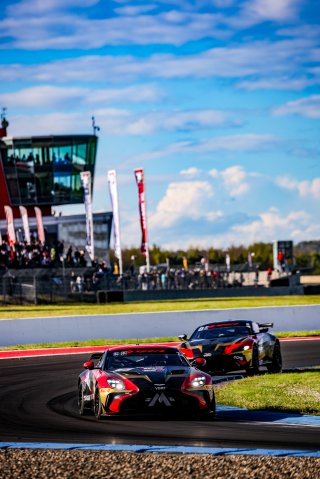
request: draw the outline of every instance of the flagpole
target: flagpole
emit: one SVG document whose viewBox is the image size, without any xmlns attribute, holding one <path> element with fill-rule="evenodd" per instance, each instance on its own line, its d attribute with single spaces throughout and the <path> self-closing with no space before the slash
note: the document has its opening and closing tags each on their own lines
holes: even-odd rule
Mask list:
<svg viewBox="0 0 320 479">
<path fill-rule="evenodd" d="M 121 244 L 120 224 L 118 200 L 118 193 L 116 171 L 114 170 L 109 170 L 107 174 L 108 178 L 109 190 L 113 213 L 114 241 L 114 247 L 115 255 L 119 261 L 119 273 L 121 277 L 123 273 L 122 255 Z"/>
</svg>

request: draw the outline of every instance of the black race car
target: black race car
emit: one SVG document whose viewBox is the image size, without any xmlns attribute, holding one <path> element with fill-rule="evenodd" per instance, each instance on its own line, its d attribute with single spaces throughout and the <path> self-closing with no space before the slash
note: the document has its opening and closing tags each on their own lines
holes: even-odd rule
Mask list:
<svg viewBox="0 0 320 479">
<path fill-rule="evenodd" d="M 78 405 L 80 415 L 94 413 L 98 420 L 103 416 L 110 416 L 134 413 L 181 413 L 185 412 L 206 415 L 215 410 L 215 400 L 213 384 L 211 376 L 196 368 L 196 366 L 203 367 L 206 361 L 202 358 L 193 358 L 192 365 L 176 347 L 139 345 L 128 345 L 107 348 L 103 353 L 92 355 L 92 359 L 99 359 L 97 365 L 91 360 L 84 364 L 85 370 L 80 375 L 78 381 Z"/>
<path fill-rule="evenodd" d="M 226 321 L 213 322 L 198 327 L 188 339 L 186 334 L 178 336 L 184 342 L 178 347 L 190 360 L 198 357 L 202 357 L 206 359 L 205 371 L 214 372 L 218 371 L 227 372 L 239 370 L 245 370 L 249 375 L 258 374 L 260 366 L 265 366 L 270 373 L 277 373 L 282 371 L 282 359 L 280 345 L 278 338 L 268 332 L 269 328 L 273 327 L 272 323 L 259 324 L 252 321 L 242 320 L 230 320 Z"/>
</svg>

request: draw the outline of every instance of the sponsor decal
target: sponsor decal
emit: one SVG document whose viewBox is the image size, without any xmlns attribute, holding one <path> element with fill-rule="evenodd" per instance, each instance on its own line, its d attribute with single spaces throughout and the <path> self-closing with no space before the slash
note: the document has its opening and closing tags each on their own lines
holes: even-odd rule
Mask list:
<svg viewBox="0 0 320 479">
<path fill-rule="evenodd" d="M 84 395 L 83 397 L 84 401 L 90 401 L 94 399 L 94 395 L 92 394 L 88 395 Z"/>
<path fill-rule="evenodd" d="M 170 407 L 172 406 L 171 402 L 174 402 L 174 398 L 170 397 L 168 397 L 162 392 L 161 394 L 157 393 L 156 394 L 153 398 L 148 398 L 147 397 L 146 402 L 149 402 L 149 407 L 154 407 L 157 403 L 165 405 L 166 407 Z"/>
<path fill-rule="evenodd" d="M 226 323 L 217 323 L 208 325 L 205 329 L 209 329 L 216 328 L 224 327 L 235 326 L 241 324 L 238 322 L 230 322 Z"/>
<path fill-rule="evenodd" d="M 165 384 L 154 384 L 156 390 L 158 391 L 165 390 L 166 388 Z"/>
</svg>

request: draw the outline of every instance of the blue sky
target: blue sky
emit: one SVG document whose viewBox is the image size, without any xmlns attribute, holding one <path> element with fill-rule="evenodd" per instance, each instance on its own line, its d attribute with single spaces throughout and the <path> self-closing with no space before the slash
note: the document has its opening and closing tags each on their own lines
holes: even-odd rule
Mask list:
<svg viewBox="0 0 320 479">
<path fill-rule="evenodd" d="M 133 173 L 134 168 L 143 167 L 145 171 L 149 233 L 149 243 L 173 249 L 192 246 L 219 247 L 280 239 L 295 241 L 320 239 L 320 5 L 314 0 L 120 0 L 1 0 L 2 14 L 0 21 L 0 105 L 7 107 L 10 124 L 9 132 L 12 136 L 68 133 L 90 133 L 92 114 L 100 127 L 94 198 L 94 212 L 110 210 L 106 170 L 117 169 L 123 246 L 138 246 L 140 242 L 137 190 Z M 61 209 L 65 214 L 84 212 L 83 204 Z"/>
</svg>

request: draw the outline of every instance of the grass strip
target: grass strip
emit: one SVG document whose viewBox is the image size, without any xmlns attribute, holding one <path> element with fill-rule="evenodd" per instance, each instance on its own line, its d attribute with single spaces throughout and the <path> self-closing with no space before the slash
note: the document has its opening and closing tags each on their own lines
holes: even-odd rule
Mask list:
<svg viewBox="0 0 320 479">
<path fill-rule="evenodd" d="M 314 372 L 288 373 L 278 374 L 269 374 L 247 378 L 224 385 L 217 389 L 216 394 L 217 402 L 227 405 L 245 408 L 252 410 L 264 410 L 303 414 L 320 415 L 320 375 L 318 370 Z"/>
<path fill-rule="evenodd" d="M 17 319 L 21 318 L 59 316 L 82 315 L 87 315 L 89 311 L 91 315 L 102 314 L 126 314 L 131 313 L 172 311 L 201 310 L 208 310 L 238 308 L 265 307 L 276 306 L 291 306 L 314 305 L 320 304 L 320 295 L 312 295 L 308 296 L 285 296 L 263 297 L 221 298 L 212 298 L 190 299 L 163 301 L 150 301 L 125 303 L 87 304 L 78 303 L 74 304 L 26 305 L 4 305 L 0 306 L 0 319 Z"/>
<path fill-rule="evenodd" d="M 45 343 L 33 344 L 17 345 L 5 347 L 0 347 L 0 351 L 13 350 L 39 349 L 46 348 L 56 348 L 75 347 L 108 345 L 123 344 L 155 343 L 171 342 L 175 342 L 179 341 L 177 337 L 161 337 L 157 338 L 147 338 L 139 339 L 135 338 L 129 339 L 110 339 L 102 338 L 83 341 L 55 342 L 57 343 Z M 320 330 L 314 330 L 312 331 L 279 332 L 274 334 L 279 337 L 305 337 L 320 336 Z"/>
<path fill-rule="evenodd" d="M 277 332 L 273 333 L 276 336 L 280 338 L 284 338 L 289 337 L 289 338 L 294 337 L 303 337 L 320 336 L 320 330 L 312 330 L 308 331 L 297 331 L 281 332 Z M 272 334 L 272 330 L 270 331 Z"/>
</svg>

